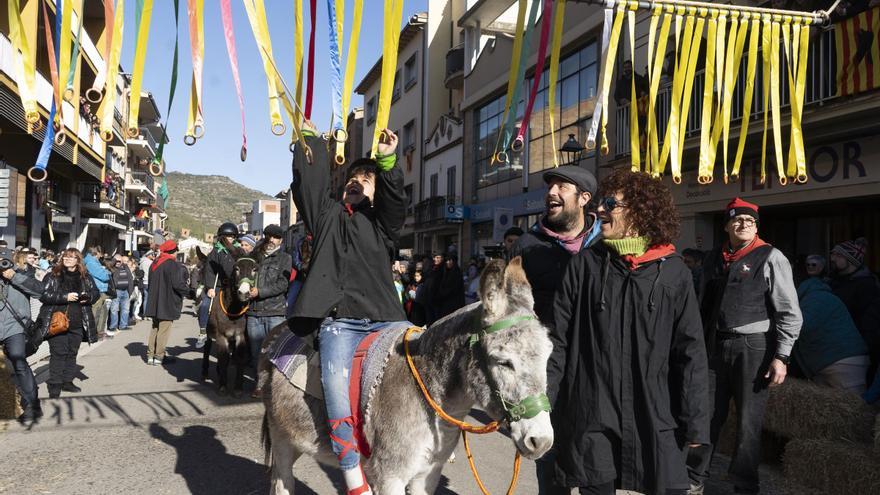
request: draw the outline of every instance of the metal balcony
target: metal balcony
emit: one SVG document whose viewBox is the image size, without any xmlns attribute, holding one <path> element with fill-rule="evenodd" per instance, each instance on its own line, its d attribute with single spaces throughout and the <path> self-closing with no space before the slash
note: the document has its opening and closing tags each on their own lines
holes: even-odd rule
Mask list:
<svg viewBox="0 0 880 495">
<path fill-rule="evenodd" d="M 154 191 L 154 179 L 151 174 L 143 172 L 129 172 L 126 176 L 125 185 L 125 189 L 134 193 L 139 196 L 148 196 L 155 199 L 156 195 Z"/>
<path fill-rule="evenodd" d="M 461 44 L 447 51 L 446 58 L 446 66 L 445 87 L 448 89 L 460 89 L 463 87 L 465 54 L 464 53 L 464 44 Z"/>
<path fill-rule="evenodd" d="M 436 196 L 419 202 L 415 207 L 415 226 L 418 228 L 430 227 L 447 223 L 446 216 L 446 206 L 460 204 L 460 199 L 454 196 Z"/>
</svg>

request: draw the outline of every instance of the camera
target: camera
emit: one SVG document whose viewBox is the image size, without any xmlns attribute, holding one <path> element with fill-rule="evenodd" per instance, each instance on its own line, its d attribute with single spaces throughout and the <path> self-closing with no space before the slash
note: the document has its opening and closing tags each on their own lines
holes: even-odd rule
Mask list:
<svg viewBox="0 0 880 495">
<path fill-rule="evenodd" d="M 79 294 L 79 301 L 82 302 L 88 302 L 90 298 L 88 293 L 84 292 Z"/>
<path fill-rule="evenodd" d="M 4 271 L 10 269 L 14 267 L 14 263 L 10 260 L 6 258 L 0 258 L 0 270 Z"/>
</svg>

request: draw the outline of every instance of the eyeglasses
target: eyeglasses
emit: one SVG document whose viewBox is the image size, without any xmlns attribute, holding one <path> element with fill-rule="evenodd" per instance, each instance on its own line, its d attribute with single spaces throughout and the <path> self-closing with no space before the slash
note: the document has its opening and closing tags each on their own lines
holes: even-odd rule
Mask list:
<svg viewBox="0 0 880 495">
<path fill-rule="evenodd" d="M 739 225 L 745 227 L 752 227 L 756 225 L 755 219 L 750 217 L 745 218 L 736 218 L 732 220 L 734 225 Z"/>
<path fill-rule="evenodd" d="M 606 211 L 610 213 L 617 208 L 624 208 L 628 205 L 624 202 L 617 200 L 615 197 L 612 196 L 608 197 L 604 197 L 599 200 L 599 205 Z"/>
</svg>

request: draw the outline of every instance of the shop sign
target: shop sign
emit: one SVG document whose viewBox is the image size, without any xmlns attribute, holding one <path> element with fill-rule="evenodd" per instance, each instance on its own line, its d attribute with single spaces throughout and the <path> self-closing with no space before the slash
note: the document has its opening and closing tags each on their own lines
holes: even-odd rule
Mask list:
<svg viewBox="0 0 880 495">
<path fill-rule="evenodd" d="M 445 212 L 445 219 L 447 223 L 463 223 L 468 217 L 468 210 L 467 206 L 461 205 L 447 204 Z"/>
<path fill-rule="evenodd" d="M 807 149 L 807 169 L 808 181 L 802 184 L 796 183 L 783 186 L 779 183 L 772 154 L 768 159 L 766 179 L 763 185 L 760 180 L 760 162 L 750 161 L 743 164 L 740 180 L 726 184 L 716 178 L 712 184 L 705 186 L 697 183 L 696 171 L 685 172 L 682 185 L 672 185 L 669 179 L 664 180 L 670 185 L 677 205 L 688 205 L 729 199 L 736 196 L 754 197 L 771 194 L 820 190 L 826 190 L 837 187 L 880 182 L 880 170 L 876 165 L 880 157 L 880 136 L 857 140 L 845 141 Z M 716 177 L 720 172 L 716 169 Z"/>
</svg>

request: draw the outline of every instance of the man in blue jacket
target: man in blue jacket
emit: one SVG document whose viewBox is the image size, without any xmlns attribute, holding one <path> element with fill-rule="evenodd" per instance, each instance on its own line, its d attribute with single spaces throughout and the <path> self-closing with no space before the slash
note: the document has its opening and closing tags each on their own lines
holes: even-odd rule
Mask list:
<svg viewBox="0 0 880 495">
<path fill-rule="evenodd" d="M 84 260 L 85 267 L 101 294 L 97 302 L 92 305 L 92 311 L 95 316 L 96 330 L 99 336 L 106 333 L 108 313 L 105 302 L 109 299 L 107 293 L 111 276 L 110 272 L 104 266 L 99 260 L 103 255 L 102 249 L 98 246 L 94 246 L 89 248 Z"/>
</svg>

